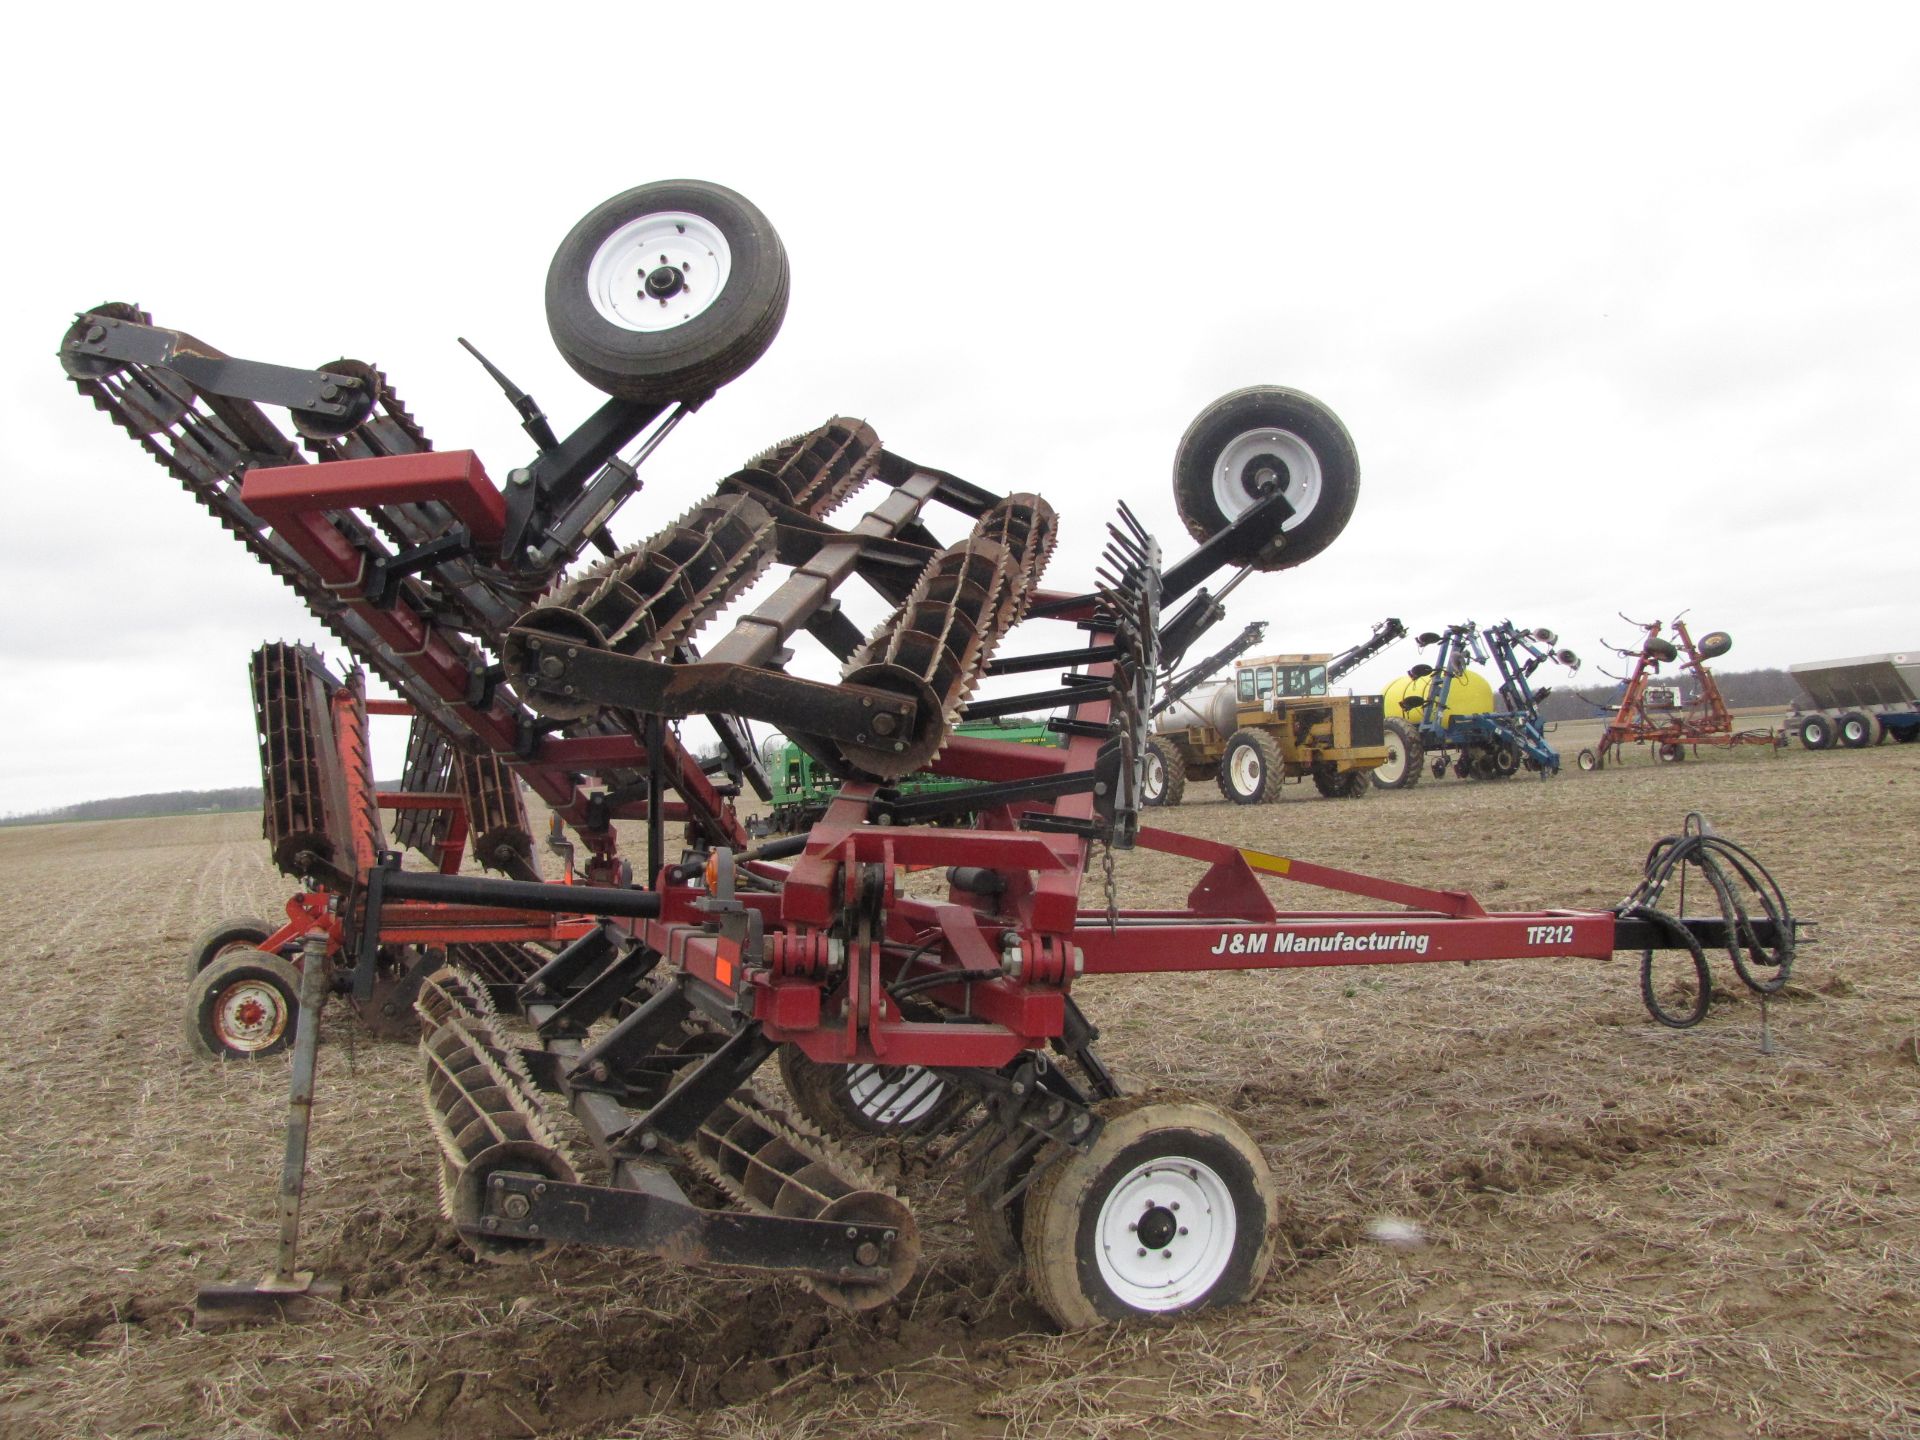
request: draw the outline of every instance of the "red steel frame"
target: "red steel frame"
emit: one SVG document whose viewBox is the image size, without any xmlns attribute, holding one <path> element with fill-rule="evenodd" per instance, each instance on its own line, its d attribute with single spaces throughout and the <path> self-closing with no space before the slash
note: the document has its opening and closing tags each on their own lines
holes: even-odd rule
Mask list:
<svg viewBox="0 0 1920 1440">
<path fill-rule="evenodd" d="M 1138 847 L 1202 862 L 1207 867 L 1181 910 L 1084 909 L 1078 895 L 1092 845 L 1073 833 L 1020 831 L 1015 807 L 983 815 L 976 830 L 864 824 L 876 786 L 849 784 L 810 833 L 805 851 L 790 867 L 749 861 L 748 869 L 777 888 L 734 897 L 758 912 L 767 938 L 765 966 L 747 968 L 737 944 L 707 925 L 703 890 L 670 886 L 659 918 L 639 923 L 636 933 L 675 966 L 761 1022 L 769 1039 L 792 1043 L 818 1062 L 995 1068 L 1064 1034 L 1067 995 L 1077 975 L 1295 968 L 1345 964 L 1461 962 L 1499 958 L 1611 956 L 1616 920 L 1612 912 L 1488 912 L 1467 892 L 1428 889 L 1148 827 L 1137 832 Z M 956 738 L 931 768 L 938 774 L 1002 781 L 1091 768 L 1103 741 L 1079 733 L 1055 750 L 980 737 Z M 848 911 L 854 873 L 862 866 L 878 866 L 885 887 L 884 926 L 861 955 L 850 939 L 842 979 L 825 988 L 807 959 L 823 930 Z M 890 1003 L 882 981 L 947 972 L 999 970 L 1009 936 L 1023 955 L 1021 971 L 927 991 L 953 1016 L 939 1023 L 913 1020 Z M 913 899 L 894 892 L 899 871 L 929 864 L 991 868 L 1008 884 L 992 901 L 952 888 L 945 902 Z M 1280 912 L 1260 884 L 1264 874 L 1404 910 Z M 1086 793 L 1017 807 L 1085 820 L 1093 814 L 1094 797 Z M 1088 623 L 1094 606 L 1069 607 L 1064 596 L 1041 595 L 1060 620 Z M 1074 707 L 1077 721 L 1105 721 L 1110 703 L 1104 698 Z M 1087 644 L 1106 645 L 1113 635 L 1094 629 Z"/>
<path fill-rule="evenodd" d="M 1699 700 L 1670 715 L 1656 717 L 1646 709 L 1646 693 L 1662 662 L 1648 653 L 1644 640 L 1616 713 L 1610 719 L 1594 753 L 1602 763 L 1610 752 L 1630 743 L 1650 743 L 1656 746 L 1743 745 L 1779 746 L 1785 739 L 1768 728 L 1735 732 L 1731 712 L 1682 619 L 1670 622 L 1686 665 L 1698 687 Z M 1650 641 L 1658 637 L 1663 624 L 1657 620 L 1643 626 Z"/>
</svg>

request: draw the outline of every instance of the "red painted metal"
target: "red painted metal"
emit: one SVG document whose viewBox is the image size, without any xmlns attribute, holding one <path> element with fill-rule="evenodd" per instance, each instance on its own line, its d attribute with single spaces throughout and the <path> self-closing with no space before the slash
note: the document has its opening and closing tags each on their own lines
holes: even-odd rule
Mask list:
<svg viewBox="0 0 1920 1440">
<path fill-rule="evenodd" d="M 320 465 L 250 469 L 242 484 L 242 503 L 275 526 L 303 523 L 301 517 L 325 510 L 434 501 L 447 507 L 467 526 L 476 548 L 496 555 L 505 530 L 505 500 L 487 476 L 475 452 L 465 450 L 420 452 L 375 458 L 333 461 Z"/>
<path fill-rule="evenodd" d="M 1736 731 L 1731 711 L 1682 619 L 1669 622 L 1681 656 L 1682 673 L 1691 676 L 1696 697 L 1683 706 L 1670 710 L 1656 709 L 1649 704 L 1649 693 L 1662 661 L 1649 653 L 1650 643 L 1658 639 L 1663 626 L 1659 620 L 1640 625 L 1646 634 L 1616 711 L 1608 723 L 1593 754 L 1602 765 L 1609 755 L 1629 743 L 1647 743 L 1657 747 L 1765 745 L 1778 748 L 1786 738 L 1767 727 Z"/>
</svg>

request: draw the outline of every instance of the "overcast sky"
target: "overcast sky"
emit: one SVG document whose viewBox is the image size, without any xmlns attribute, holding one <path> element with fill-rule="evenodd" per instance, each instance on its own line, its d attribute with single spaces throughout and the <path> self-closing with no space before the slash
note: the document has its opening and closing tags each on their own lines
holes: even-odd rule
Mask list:
<svg viewBox="0 0 1920 1440">
<path fill-rule="evenodd" d="M 1068 522 L 1050 581 L 1087 584 L 1098 530 L 1124 496 L 1178 557 L 1187 548 L 1168 487 L 1173 447 L 1191 417 L 1225 391 L 1260 382 L 1303 388 L 1336 409 L 1357 441 L 1365 480 L 1351 527 L 1323 557 L 1241 587 L 1227 628 L 1264 617 L 1275 649 L 1340 650 L 1392 613 L 1419 630 L 1466 619 L 1550 626 L 1593 663 L 1630 634 L 1615 612 L 1732 631 L 1728 669 L 1920 647 L 1913 547 L 1920 525 L 1920 45 L 1907 7 L 1332 7 L 750 6 L 435 9 L 373 8 L 341 24 L 296 6 L 42 7 L 0 54 L 11 201 L 1 302 L 0 813 L 136 792 L 257 782 L 245 663 L 262 639 L 325 637 L 286 590 L 64 381 L 54 351 L 76 309 L 125 299 L 237 356 L 306 366 L 348 355 L 380 363 L 439 448 L 475 448 L 496 480 L 530 454 L 510 409 L 454 340 L 468 335 L 568 428 L 598 401 L 548 341 L 541 292 L 551 252 L 577 218 L 609 195 L 651 179 L 693 176 L 732 185 L 768 213 L 792 257 L 792 305 L 772 351 L 668 440 L 614 529 L 632 541 L 684 510 L 754 450 L 840 412 L 866 417 L 894 450 L 996 489 L 1043 492 Z M 1375 689 L 1418 657 L 1405 642 L 1355 677 Z"/>
</svg>

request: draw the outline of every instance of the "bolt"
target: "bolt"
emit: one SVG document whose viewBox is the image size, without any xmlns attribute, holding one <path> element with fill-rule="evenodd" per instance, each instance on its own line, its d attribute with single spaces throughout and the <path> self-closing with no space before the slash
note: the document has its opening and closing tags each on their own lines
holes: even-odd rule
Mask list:
<svg viewBox="0 0 1920 1440">
<path fill-rule="evenodd" d="M 850 1226 L 846 1228 L 846 1239 L 853 1240 L 858 1238 L 859 1232 L 857 1228 Z"/>
<path fill-rule="evenodd" d="M 1083 1113 L 1078 1113 L 1073 1118 L 1070 1127 L 1071 1133 L 1078 1134 L 1085 1131 L 1088 1127 L 1089 1121 L 1088 1116 Z"/>
<path fill-rule="evenodd" d="M 903 752 L 907 748 L 904 741 L 896 741 L 892 747 L 895 752 Z"/>
<path fill-rule="evenodd" d="M 496 1231 L 499 1227 L 499 1222 L 497 1218 L 492 1216 L 485 1218 L 484 1228 L 489 1231 Z"/>
<path fill-rule="evenodd" d="M 567 654 L 569 658 L 577 658 L 579 652 L 577 647 L 569 646 L 567 650 Z"/>
<path fill-rule="evenodd" d="M 547 1192 L 548 1187 L 546 1183 L 540 1182 L 535 1185 L 533 1193 L 537 1196 L 544 1196 Z"/>
<path fill-rule="evenodd" d="M 596 1061 L 589 1068 L 590 1077 L 598 1082 L 604 1083 L 609 1079 L 610 1069 L 606 1061 Z"/>
<path fill-rule="evenodd" d="M 502 1209 L 509 1219 L 523 1220 L 531 1213 L 531 1202 L 527 1196 L 520 1194 L 507 1195 L 502 1204 Z"/>
<path fill-rule="evenodd" d="M 870 1267 L 877 1264 L 879 1257 L 879 1249 L 873 1242 L 866 1242 L 858 1246 L 855 1252 L 855 1258 L 860 1265 Z"/>
<path fill-rule="evenodd" d="M 1027 1082 L 1023 1081 L 1015 1081 L 1012 1086 L 1013 1093 L 1017 1095 L 1024 1095 L 1027 1091 L 1028 1087 Z"/>
<path fill-rule="evenodd" d="M 97 324 L 90 327 L 85 337 L 88 341 L 97 343 L 104 340 L 106 332 L 105 328 Z"/>
<path fill-rule="evenodd" d="M 559 657 L 554 655 L 548 655 L 541 658 L 538 667 L 539 672 L 544 678 L 555 679 L 565 673 L 566 666 L 564 661 Z"/>
<path fill-rule="evenodd" d="M 870 697 L 863 697 L 861 701 L 863 708 L 871 708 L 872 704 L 872 701 Z"/>
<path fill-rule="evenodd" d="M 660 1143 L 659 1138 L 654 1132 L 648 1131 L 642 1135 L 640 1143 L 643 1151 L 651 1152 L 658 1149 Z"/>
<path fill-rule="evenodd" d="M 1148 1252 L 1143 1248 L 1137 1249 L 1137 1256 L 1144 1257 Z"/>
<path fill-rule="evenodd" d="M 1179 1210 L 1180 1206 L 1179 1202 L 1175 1201 L 1170 1204 L 1170 1209 L 1175 1211 Z"/>
<path fill-rule="evenodd" d="M 540 1232 L 540 1226 L 537 1224 L 532 1224 L 527 1227 L 530 1235 L 538 1235 Z"/>
<path fill-rule="evenodd" d="M 1138 1227 L 1138 1222 L 1129 1222 L 1128 1227 L 1129 1231 L 1137 1231 Z"/>
<path fill-rule="evenodd" d="M 898 726 L 893 716 L 884 713 L 875 716 L 872 722 L 872 727 L 875 732 L 884 736 L 893 734 Z"/>
<path fill-rule="evenodd" d="M 1189 1230 L 1188 1227 L 1182 1226 L 1178 1228 L 1177 1234 L 1183 1236 L 1189 1234 Z"/>
<path fill-rule="evenodd" d="M 1162 1259 L 1171 1260 L 1171 1250 L 1164 1250 L 1162 1253 Z"/>
</svg>

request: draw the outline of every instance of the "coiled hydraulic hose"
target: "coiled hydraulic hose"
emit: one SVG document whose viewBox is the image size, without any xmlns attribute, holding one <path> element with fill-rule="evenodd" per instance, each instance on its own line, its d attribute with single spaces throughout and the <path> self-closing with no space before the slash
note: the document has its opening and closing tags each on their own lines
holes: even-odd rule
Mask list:
<svg viewBox="0 0 1920 1440">
<path fill-rule="evenodd" d="M 1678 909 L 1685 916 L 1687 867 L 1699 870 L 1712 892 L 1724 922 L 1727 954 L 1741 980 L 1758 995 L 1777 993 L 1789 980 L 1795 953 L 1795 927 L 1785 895 L 1763 865 L 1744 847 L 1713 832 L 1699 811 L 1688 814 L 1680 834 L 1661 838 L 1649 849 L 1641 882 L 1615 911 L 1622 918 L 1648 921 L 1672 937 L 1692 958 L 1697 984 L 1696 999 L 1686 1012 L 1666 1012 L 1657 1000 L 1653 980 L 1653 948 L 1643 950 L 1641 976 L 1643 1001 L 1654 1020 L 1674 1028 L 1688 1028 L 1703 1018 L 1711 1001 L 1712 983 L 1703 947 L 1681 918 L 1657 908 L 1668 882 L 1679 875 Z M 1764 943 L 1753 920 L 1756 908 L 1771 925 L 1772 944 Z"/>
</svg>

